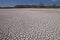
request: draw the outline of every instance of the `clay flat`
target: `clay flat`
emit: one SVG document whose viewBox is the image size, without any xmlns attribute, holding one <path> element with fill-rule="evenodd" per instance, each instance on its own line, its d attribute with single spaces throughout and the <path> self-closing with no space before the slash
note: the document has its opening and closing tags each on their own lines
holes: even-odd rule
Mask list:
<svg viewBox="0 0 60 40">
<path fill-rule="evenodd" d="M 0 9 L 0 40 L 60 40 L 60 9 L 47 9 L 33 8 L 21 8 L 19 9 Z"/>
</svg>

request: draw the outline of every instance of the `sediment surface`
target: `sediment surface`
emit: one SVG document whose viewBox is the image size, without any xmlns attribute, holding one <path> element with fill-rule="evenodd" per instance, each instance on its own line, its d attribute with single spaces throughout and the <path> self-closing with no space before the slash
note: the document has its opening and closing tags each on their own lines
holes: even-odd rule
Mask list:
<svg viewBox="0 0 60 40">
<path fill-rule="evenodd" d="M 20 9 L 0 9 L 0 40 L 60 40 L 60 9 L 41 9 L 35 8 L 37 9 L 32 8 L 28 9 L 30 8 L 22 8 Z"/>
</svg>

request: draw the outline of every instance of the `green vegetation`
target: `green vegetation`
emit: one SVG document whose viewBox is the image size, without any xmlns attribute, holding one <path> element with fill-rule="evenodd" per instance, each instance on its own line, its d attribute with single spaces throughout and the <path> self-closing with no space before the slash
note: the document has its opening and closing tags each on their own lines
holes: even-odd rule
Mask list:
<svg viewBox="0 0 60 40">
<path fill-rule="evenodd" d="M 52 6 L 46 6 L 41 3 L 41 5 L 17 5 L 13 7 L 0 7 L 0 9 L 5 8 L 60 8 L 60 6 L 56 6 L 56 4 L 50 5 Z"/>
</svg>

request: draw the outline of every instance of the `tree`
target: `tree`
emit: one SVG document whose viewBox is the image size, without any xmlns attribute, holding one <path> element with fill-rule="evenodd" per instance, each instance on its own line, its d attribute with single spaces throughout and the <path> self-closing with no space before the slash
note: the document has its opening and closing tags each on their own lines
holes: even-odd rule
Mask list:
<svg viewBox="0 0 60 40">
<path fill-rule="evenodd" d="M 57 7 L 56 6 L 56 4 L 53 4 L 53 8 Z"/>
</svg>

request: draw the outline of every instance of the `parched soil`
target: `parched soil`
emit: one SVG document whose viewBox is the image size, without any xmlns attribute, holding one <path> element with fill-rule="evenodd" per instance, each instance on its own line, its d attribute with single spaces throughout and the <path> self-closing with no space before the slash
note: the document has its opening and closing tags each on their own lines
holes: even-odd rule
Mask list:
<svg viewBox="0 0 60 40">
<path fill-rule="evenodd" d="M 0 9 L 0 40 L 60 40 L 60 9 L 41 9 L 35 8 L 37 9 L 33 8 L 29 9 L 30 8 L 21 8 L 19 9 Z"/>
</svg>

